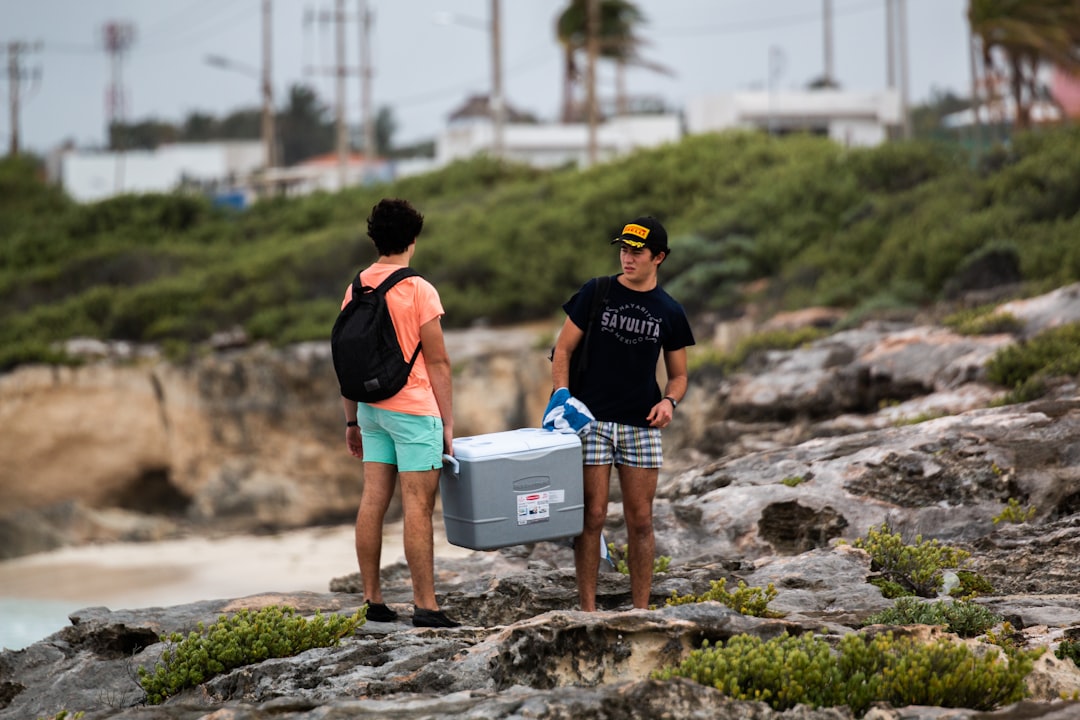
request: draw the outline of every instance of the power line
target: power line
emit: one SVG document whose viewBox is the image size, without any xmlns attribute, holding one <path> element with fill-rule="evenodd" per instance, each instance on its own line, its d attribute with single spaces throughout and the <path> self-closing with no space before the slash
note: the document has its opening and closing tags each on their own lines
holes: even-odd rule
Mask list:
<svg viewBox="0 0 1080 720">
<path fill-rule="evenodd" d="M 821 23 L 821 13 L 816 12 L 734 22 L 711 26 L 657 28 L 652 32 L 659 36 L 675 36 L 682 37 L 718 35 L 770 30 L 808 24 Z M 881 0 L 872 0 L 832 12 L 834 16 L 843 16 L 854 15 L 874 10 L 881 10 Z"/>
<path fill-rule="evenodd" d="M 178 31 L 171 32 L 166 40 L 147 46 L 146 54 L 159 54 L 191 49 L 191 44 L 195 41 L 202 41 L 236 29 L 239 23 L 259 13 L 260 9 L 258 5 L 251 5 L 237 9 L 236 13 L 220 18 L 206 16 L 192 24 Z M 218 10 L 225 10 L 227 6 L 223 5 Z"/>
<path fill-rule="evenodd" d="M 192 20 L 196 24 L 200 24 L 211 18 L 239 0 L 196 0 L 180 10 L 150 25 L 143 35 L 147 38 L 153 40 L 162 35 L 164 40 L 171 40 L 177 32 L 183 32 L 186 24 L 190 28 L 191 24 L 188 20 Z M 205 6 L 211 9 L 205 11 L 201 9 Z"/>
<path fill-rule="evenodd" d="M 457 95 L 487 81 L 487 79 L 478 77 L 474 80 L 399 98 L 386 104 L 396 107 L 422 105 Z M 520 60 L 508 67 L 508 75 L 514 75 L 523 70 L 530 70 L 551 60 L 550 54 L 551 50 L 548 45 L 538 46 L 528 53 L 524 54 Z M 549 57 L 542 58 L 542 62 L 537 62 L 534 58 L 538 59 L 541 54 Z"/>
</svg>

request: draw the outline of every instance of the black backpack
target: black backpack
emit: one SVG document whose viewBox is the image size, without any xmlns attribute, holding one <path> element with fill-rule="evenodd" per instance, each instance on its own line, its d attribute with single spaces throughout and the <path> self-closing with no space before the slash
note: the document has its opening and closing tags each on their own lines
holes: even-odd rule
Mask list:
<svg viewBox="0 0 1080 720">
<path fill-rule="evenodd" d="M 385 299 L 385 293 L 400 280 L 419 275 L 415 270 L 405 267 L 395 271 L 376 288 L 364 286 L 358 276 L 353 282 L 351 300 L 340 312 L 331 332 L 331 346 L 334 365 L 342 396 L 350 400 L 368 403 L 384 400 L 396 394 L 406 383 L 421 348 L 420 342 L 408 362 L 404 358 Z"/>
</svg>

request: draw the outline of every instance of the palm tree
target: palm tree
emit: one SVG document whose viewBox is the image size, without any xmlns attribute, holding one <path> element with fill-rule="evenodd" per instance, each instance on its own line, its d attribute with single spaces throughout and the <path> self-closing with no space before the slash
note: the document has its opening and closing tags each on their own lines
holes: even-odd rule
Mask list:
<svg viewBox="0 0 1080 720">
<path fill-rule="evenodd" d="M 1015 125 L 1019 130 L 1030 127 L 1032 106 L 1041 93 L 1036 75 L 1041 64 L 1051 62 L 1067 72 L 1080 73 L 1080 0 L 970 0 L 968 18 L 973 34 L 981 38 L 984 67 L 1000 69 L 1008 75 L 1010 92 L 1015 105 Z"/>
<path fill-rule="evenodd" d="M 646 22 L 646 17 L 636 4 L 628 0 L 599 0 L 600 29 L 598 35 L 599 53 L 601 57 L 615 62 L 620 71 L 627 65 L 634 65 L 665 73 L 671 73 L 667 68 L 642 58 L 637 50 L 647 42 L 635 33 L 636 28 Z M 588 0 L 570 0 L 569 4 L 558 17 L 556 23 L 556 34 L 564 54 L 562 117 L 564 122 L 573 121 L 577 115 L 573 100 L 574 88 L 580 77 L 577 55 L 586 49 L 588 38 Z"/>
</svg>

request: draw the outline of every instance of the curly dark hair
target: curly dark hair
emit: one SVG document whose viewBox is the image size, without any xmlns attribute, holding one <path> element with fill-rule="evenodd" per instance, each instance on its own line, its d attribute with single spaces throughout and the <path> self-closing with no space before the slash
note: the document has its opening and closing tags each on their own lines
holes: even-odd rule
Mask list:
<svg viewBox="0 0 1080 720">
<path fill-rule="evenodd" d="M 422 229 L 424 218 L 408 201 L 401 199 L 384 198 L 373 207 L 370 215 L 367 219 L 367 233 L 374 243 L 380 256 L 400 254 L 418 237 Z"/>
</svg>

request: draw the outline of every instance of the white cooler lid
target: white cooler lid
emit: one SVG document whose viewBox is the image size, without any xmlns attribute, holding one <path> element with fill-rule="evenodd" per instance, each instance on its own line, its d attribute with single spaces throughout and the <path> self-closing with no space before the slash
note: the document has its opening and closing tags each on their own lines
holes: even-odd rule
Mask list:
<svg viewBox="0 0 1080 720">
<path fill-rule="evenodd" d="M 525 428 L 516 430 L 499 432 L 453 439 L 454 456 L 459 459 L 474 460 L 496 457 L 504 457 L 522 452 L 580 446 L 580 439 L 576 434 L 555 432 L 539 428 Z"/>
</svg>

